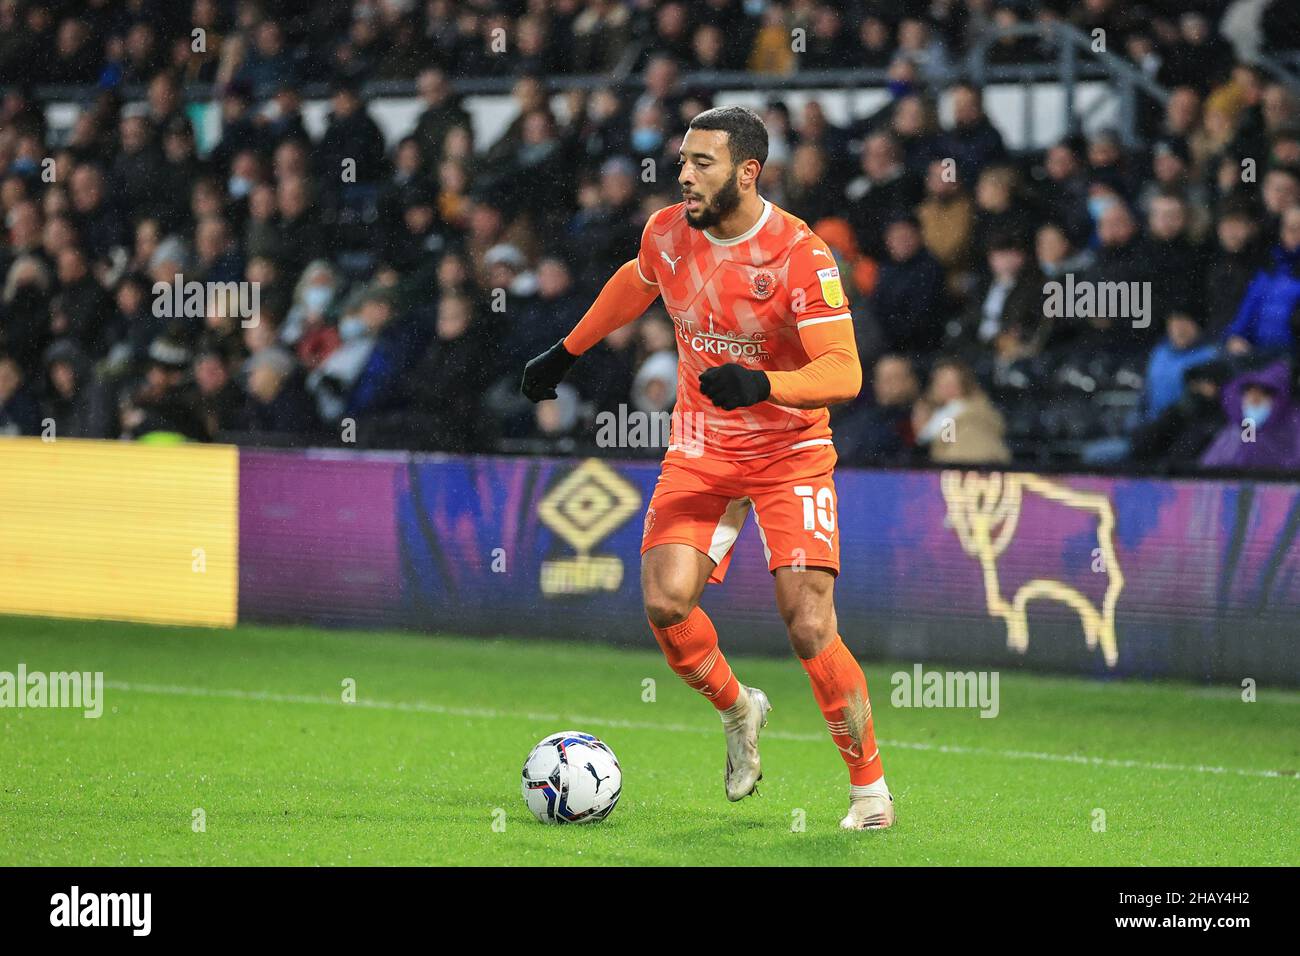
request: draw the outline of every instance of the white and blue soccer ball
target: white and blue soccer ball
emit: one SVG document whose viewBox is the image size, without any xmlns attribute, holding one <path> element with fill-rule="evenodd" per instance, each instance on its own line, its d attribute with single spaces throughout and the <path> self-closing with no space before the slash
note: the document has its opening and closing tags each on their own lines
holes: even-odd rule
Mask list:
<svg viewBox="0 0 1300 956">
<path fill-rule="evenodd" d="M 551 824 L 596 822 L 604 819 L 613 811 L 621 792 L 621 770 L 618 760 L 609 746 L 594 735 L 575 731 L 566 731 L 549 735 L 534 747 L 526 759 L 522 773 L 522 794 L 529 809 L 540 822 Z"/>
</svg>

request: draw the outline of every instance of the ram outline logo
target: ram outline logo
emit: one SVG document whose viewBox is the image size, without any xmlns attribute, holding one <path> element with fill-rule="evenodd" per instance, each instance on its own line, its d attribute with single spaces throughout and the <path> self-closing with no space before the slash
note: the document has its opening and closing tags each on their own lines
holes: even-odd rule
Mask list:
<svg viewBox="0 0 1300 956">
<path fill-rule="evenodd" d="M 1119 662 L 1114 609 L 1125 582 L 1114 545 L 1115 518 L 1112 506 L 1106 495 L 1072 489 L 1032 474 L 988 473 L 944 471 L 939 479 L 947 507 L 947 523 L 956 533 L 964 551 L 980 562 L 988 614 L 1006 621 L 1008 647 L 1024 654 L 1029 644 L 1027 604 L 1034 599 L 1048 599 L 1065 604 L 1079 614 L 1088 650 L 1100 649 L 1108 669 Z M 1095 516 L 1097 548 L 1107 582 L 1100 606 L 1068 582 L 1036 577 L 1022 584 L 1009 599 L 1004 595 L 998 561 L 1016 534 L 1024 498 L 1027 493 Z"/>
</svg>

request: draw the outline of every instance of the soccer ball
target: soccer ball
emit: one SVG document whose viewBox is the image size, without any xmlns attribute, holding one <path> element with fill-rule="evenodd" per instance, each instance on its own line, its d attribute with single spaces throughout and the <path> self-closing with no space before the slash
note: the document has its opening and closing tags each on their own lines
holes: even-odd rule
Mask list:
<svg viewBox="0 0 1300 956">
<path fill-rule="evenodd" d="M 615 807 L 621 792 L 621 770 L 617 759 L 608 745 L 593 735 L 575 731 L 567 731 L 549 735 L 534 747 L 526 759 L 522 773 L 522 793 L 527 806 L 540 822 L 557 824 L 597 822 L 608 816 Z"/>
</svg>

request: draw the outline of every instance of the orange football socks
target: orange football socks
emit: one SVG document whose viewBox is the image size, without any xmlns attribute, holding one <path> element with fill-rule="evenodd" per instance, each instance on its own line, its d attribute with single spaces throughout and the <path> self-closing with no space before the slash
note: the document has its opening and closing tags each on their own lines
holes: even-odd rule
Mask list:
<svg viewBox="0 0 1300 956">
<path fill-rule="evenodd" d="M 651 623 L 651 627 L 669 665 L 687 684 L 701 693 L 721 712 L 735 704 L 740 692 L 740 687 L 719 647 L 717 633 L 712 622 L 702 609 L 696 606 L 684 621 L 666 628 L 660 628 Z"/>
<path fill-rule="evenodd" d="M 874 783 L 884 775 L 875 738 L 866 679 L 858 663 L 838 634 L 833 642 L 815 658 L 800 661 L 811 680 L 814 696 L 822 712 L 831 735 L 849 769 L 850 784 L 858 786 Z"/>
</svg>

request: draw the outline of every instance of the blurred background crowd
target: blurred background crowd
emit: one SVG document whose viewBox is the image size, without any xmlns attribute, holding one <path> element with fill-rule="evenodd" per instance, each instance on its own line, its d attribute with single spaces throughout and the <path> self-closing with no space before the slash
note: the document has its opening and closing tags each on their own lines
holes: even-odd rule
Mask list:
<svg viewBox="0 0 1300 956">
<path fill-rule="evenodd" d="M 813 226 L 836 253 L 850 298 L 864 370 L 863 394 L 832 412 L 842 464 L 909 465 L 929 461 L 1165 470 L 1300 469 L 1300 408 L 1293 399 L 1300 321 L 1300 101 L 1293 87 L 1251 63 L 1250 53 L 1300 48 L 1300 5 L 1290 1 L 938 0 L 698 0 L 362 0 L 350 3 L 0 0 L 0 433 L 471 451 L 596 451 L 602 411 L 671 412 L 677 380 L 673 325 L 658 306 L 584 356 L 555 401 L 533 407 L 517 394 L 522 364 L 571 329 L 608 276 L 634 254 L 647 215 L 678 200 L 675 156 L 689 118 L 715 103 L 718 70 L 765 75 L 865 68 L 888 71 L 885 104 L 846 123 L 832 122 L 818 100 L 766 89 L 760 109 L 772 137 L 760 191 Z M 1171 92 L 1166 103 L 1142 99 L 1138 144 L 1107 128 L 1068 136 L 1044 150 L 1011 151 L 958 65 L 987 30 L 1057 21 L 1104 32 L 1107 48 Z M 1150 283 L 1144 317 L 1052 315 L 1043 287 L 1066 281 Z M 485 76 L 510 82 L 515 116 L 501 136 L 480 143 L 458 85 Z M 404 82 L 420 97 L 409 131 L 387 139 L 367 108 L 375 84 Z M 1009 35 L 990 48 L 992 63 L 1043 63 L 1051 57 L 1035 36 Z M 196 309 L 161 308 L 156 283 L 214 283 Z M 220 105 L 219 136 L 206 143 L 189 110 L 200 87 Z M 303 114 L 307 88 L 325 88 L 330 107 L 323 133 L 310 135 Z M 45 112 L 51 86 L 76 104 L 75 120 L 57 134 Z M 233 283 L 257 283 L 256 316 L 242 316 Z M 564 76 L 599 78 L 555 94 Z"/>
</svg>

